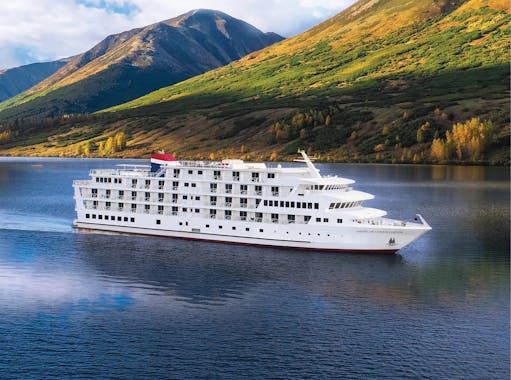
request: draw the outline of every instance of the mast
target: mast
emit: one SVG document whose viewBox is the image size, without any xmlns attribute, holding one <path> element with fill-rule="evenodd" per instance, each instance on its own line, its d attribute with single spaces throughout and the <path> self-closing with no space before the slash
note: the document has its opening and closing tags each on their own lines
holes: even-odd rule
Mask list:
<svg viewBox="0 0 511 380">
<path fill-rule="evenodd" d="M 313 178 L 320 178 L 321 176 L 318 169 L 316 168 L 315 167 L 311 160 L 306 153 L 305 150 L 298 150 L 298 152 L 302 155 L 303 159 L 304 160 L 296 160 L 298 161 L 305 162 L 309 170 L 309 172 Z"/>
</svg>

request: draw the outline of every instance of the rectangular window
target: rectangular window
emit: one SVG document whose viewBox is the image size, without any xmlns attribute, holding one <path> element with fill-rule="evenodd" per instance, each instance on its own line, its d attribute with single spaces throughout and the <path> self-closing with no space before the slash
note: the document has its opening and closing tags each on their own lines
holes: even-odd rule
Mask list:
<svg viewBox="0 0 511 380">
<path fill-rule="evenodd" d="M 86 214 L 86 217 L 87 219 L 90 218 L 90 214 Z"/>
<path fill-rule="evenodd" d="M 193 170 L 188 170 L 188 174 L 193 174 Z"/>
<path fill-rule="evenodd" d="M 198 174 L 201 175 L 203 174 L 203 171 L 202 170 L 198 170 Z"/>
<path fill-rule="evenodd" d="M 319 203 L 314 203 L 314 207 L 315 209 L 319 209 Z"/>
<path fill-rule="evenodd" d="M 118 216 L 117 219 L 117 221 L 122 221 L 122 217 Z"/>
<path fill-rule="evenodd" d="M 130 220 L 130 222 L 134 223 L 135 222 L 135 218 L 131 217 Z"/>
<path fill-rule="evenodd" d="M 268 206 L 268 201 L 266 200 L 264 200 L 263 203 L 264 206 Z"/>
<path fill-rule="evenodd" d="M 192 183 L 191 186 L 193 188 L 197 187 L 196 186 L 196 183 Z"/>
<path fill-rule="evenodd" d="M 92 214 L 92 219 L 96 219 L 96 215 L 94 214 Z"/>
<path fill-rule="evenodd" d="M 98 215 L 98 219 L 102 219 L 103 218 L 102 215 Z"/>
<path fill-rule="evenodd" d="M 259 233 L 260 231 L 261 233 L 265 231 L 263 229 L 259 229 Z"/>
<path fill-rule="evenodd" d="M 275 178 L 275 173 L 268 173 L 267 176 L 267 178 L 271 179 Z"/>
<path fill-rule="evenodd" d="M 156 220 L 156 224 L 159 225 L 161 224 L 161 220 L 157 219 L 159 220 Z"/>
<path fill-rule="evenodd" d="M 337 223 L 343 223 L 343 219 L 337 219 Z"/>
<path fill-rule="evenodd" d="M 185 188 L 186 187 L 189 187 L 189 183 L 184 183 Z"/>
<path fill-rule="evenodd" d="M 129 218 L 128 220 L 128 217 L 124 217 L 124 222 L 128 222 Z"/>
<path fill-rule="evenodd" d="M 286 201 L 285 203 L 285 207 L 290 207 L 290 202 Z"/>
<path fill-rule="evenodd" d="M 330 222 L 329 221 L 329 219 L 327 218 L 323 218 L 323 222 L 326 223 Z"/>
<path fill-rule="evenodd" d="M 280 201 L 280 207 L 284 207 L 285 203 L 284 201 Z"/>
<path fill-rule="evenodd" d="M 316 222 L 321 222 L 321 218 L 316 218 Z"/>
<path fill-rule="evenodd" d="M 182 196 L 183 200 L 187 200 L 188 199 L 187 195 L 184 195 Z"/>
</svg>

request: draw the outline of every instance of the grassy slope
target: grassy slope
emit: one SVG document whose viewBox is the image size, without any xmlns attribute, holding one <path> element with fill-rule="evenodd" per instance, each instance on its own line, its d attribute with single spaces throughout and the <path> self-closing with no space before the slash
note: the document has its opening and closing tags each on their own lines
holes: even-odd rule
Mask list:
<svg viewBox="0 0 511 380">
<path fill-rule="evenodd" d="M 131 137 L 125 155 L 143 155 L 153 149 L 162 148 L 178 151 L 181 155 L 203 157 L 214 151 L 217 156 L 234 154 L 266 159 L 273 150 L 282 156 L 291 153 L 299 146 L 322 152 L 324 158 L 343 160 L 397 160 L 412 153 L 426 157 L 432 135 L 423 144 L 417 144 L 415 137 L 417 128 L 426 121 L 430 122 L 433 130 L 442 135 L 453 123 L 474 116 L 490 119 L 497 125 L 498 140 L 487 158 L 502 162 L 508 161 L 509 123 L 509 12 L 507 2 L 502 0 L 432 1 L 371 0 L 361 2 L 305 33 L 248 56 L 237 62 L 108 110 L 94 121 L 71 124 L 75 131 L 68 133 L 69 125 L 63 129 L 65 134 L 75 136 L 60 146 L 48 142 L 30 147 L 32 152 L 51 154 L 73 154 L 73 143 L 84 141 L 80 130 L 92 125 L 97 129 L 96 142 L 116 130 L 125 129 Z M 275 139 L 268 130 L 274 122 L 291 123 L 291 118 L 299 112 L 332 116 L 330 126 L 318 123 L 303 128 L 306 133 Z M 373 147 L 384 143 L 385 151 L 377 156 Z M 17 148 L 24 155 L 31 151 Z"/>
</svg>

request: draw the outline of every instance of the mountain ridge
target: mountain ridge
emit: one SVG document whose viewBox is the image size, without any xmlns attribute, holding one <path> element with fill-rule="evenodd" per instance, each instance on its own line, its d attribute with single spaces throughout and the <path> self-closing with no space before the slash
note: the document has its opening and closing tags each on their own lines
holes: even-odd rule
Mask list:
<svg viewBox="0 0 511 380">
<path fill-rule="evenodd" d="M 266 34 L 245 22 L 218 11 L 198 10 L 172 19 L 108 36 L 88 51 L 75 57 L 65 66 L 51 76 L 27 91 L 8 101 L 0 104 L 0 118 L 7 118 L 39 116 L 56 116 L 68 113 L 78 113 L 89 112 L 133 98 L 137 97 L 157 88 L 165 86 L 223 65 L 248 53 L 266 46 L 283 38 L 272 34 Z M 212 26 L 221 23 L 223 30 L 231 29 L 235 31 L 233 38 L 227 38 L 223 33 Z M 111 101 L 105 100 L 97 102 L 98 90 L 102 97 L 111 97 Z M 123 80 L 130 83 L 130 89 L 122 85 Z M 81 83 L 82 93 L 76 87 Z M 172 20 L 179 25 L 172 27 Z M 100 83 L 96 81 L 94 77 L 100 78 Z M 194 22 L 192 26 L 185 24 Z M 111 91 L 107 90 L 110 85 Z"/>
<path fill-rule="evenodd" d="M 58 70 L 68 62 L 71 58 L 66 58 L 57 61 L 36 63 L 0 70 L 0 102 L 15 96 L 24 91 L 29 89 L 51 75 Z"/>
</svg>

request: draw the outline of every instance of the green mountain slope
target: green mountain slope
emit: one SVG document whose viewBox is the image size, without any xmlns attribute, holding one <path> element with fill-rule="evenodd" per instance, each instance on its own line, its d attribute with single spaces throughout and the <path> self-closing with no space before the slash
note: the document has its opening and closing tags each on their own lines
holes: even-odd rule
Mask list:
<svg viewBox="0 0 511 380">
<path fill-rule="evenodd" d="M 164 148 L 187 157 L 236 156 L 266 159 L 270 157 L 282 159 L 295 153 L 298 147 L 310 149 L 325 159 L 398 162 L 429 161 L 432 139 L 444 139 L 454 123 L 476 117 L 493 122 L 492 141 L 474 161 L 509 162 L 509 11 L 507 2 L 500 0 L 362 0 L 329 20 L 302 34 L 251 54 L 233 63 L 104 111 L 85 122 L 77 121 L 65 124 L 64 146 L 47 142 L 35 148 L 38 152 L 71 154 L 76 145 L 91 140 L 91 155 L 101 154 L 93 148 L 106 136 L 121 130 L 129 134 L 128 149 L 116 155 L 142 156 L 154 149 Z M 93 125 L 96 134 L 83 136 L 83 127 Z"/>
<path fill-rule="evenodd" d="M 207 10 L 195 10 L 175 18 L 108 37 L 90 50 L 76 57 L 53 75 L 29 90 L 10 100 L 0 104 L 0 119 L 7 119 L 48 116 L 56 116 L 73 113 L 87 113 L 136 98 L 151 91 L 180 81 L 228 63 L 245 55 L 282 39 L 282 37 L 272 33 L 264 33 L 244 22 L 217 11 Z"/>
</svg>

